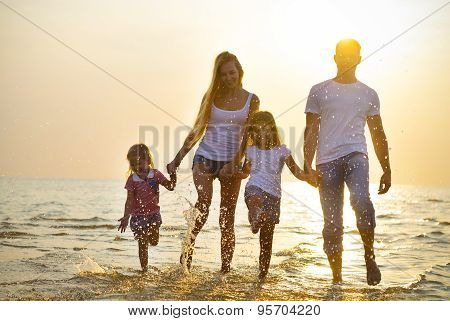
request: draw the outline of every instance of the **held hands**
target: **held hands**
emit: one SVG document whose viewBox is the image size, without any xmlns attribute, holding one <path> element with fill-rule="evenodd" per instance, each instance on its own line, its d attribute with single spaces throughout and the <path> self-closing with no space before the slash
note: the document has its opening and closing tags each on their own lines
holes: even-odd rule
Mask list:
<svg viewBox="0 0 450 321">
<path fill-rule="evenodd" d="M 239 171 L 238 166 L 234 164 L 232 163 L 234 162 L 230 162 L 226 164 L 225 164 L 220 171 L 220 175 L 223 176 L 232 176 L 238 173 Z"/>
<path fill-rule="evenodd" d="M 131 216 L 127 215 L 119 219 L 120 223 L 118 229 L 121 233 L 125 232 L 128 225 L 129 217 Z"/>
<path fill-rule="evenodd" d="M 176 174 L 176 171 L 179 165 L 176 164 L 174 159 L 171 163 L 167 164 L 167 171 L 169 175 Z"/>
<path fill-rule="evenodd" d="M 391 173 L 389 170 L 388 172 L 384 172 L 380 180 L 380 186 L 379 184 L 378 194 L 383 194 L 387 193 L 391 186 Z"/>
<path fill-rule="evenodd" d="M 312 186 L 316 188 L 319 186 L 321 180 L 321 176 L 318 173 L 318 172 L 312 169 L 309 169 L 308 174 L 306 174 L 306 182 L 310 184 Z"/>
<path fill-rule="evenodd" d="M 236 173 L 236 177 L 240 179 L 246 179 L 249 175 L 250 174 L 243 171 L 239 171 Z"/>
</svg>

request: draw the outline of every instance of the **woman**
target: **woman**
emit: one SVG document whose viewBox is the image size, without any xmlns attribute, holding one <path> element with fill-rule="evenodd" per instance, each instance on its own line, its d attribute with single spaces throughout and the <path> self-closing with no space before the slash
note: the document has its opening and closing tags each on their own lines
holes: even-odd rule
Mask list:
<svg viewBox="0 0 450 321">
<path fill-rule="evenodd" d="M 241 179 L 236 175 L 221 175 L 220 171 L 226 163 L 230 163 L 243 148 L 246 144 L 244 132 L 249 116 L 259 109 L 259 100 L 257 96 L 250 93 L 242 88 L 243 69 L 236 56 L 228 52 L 223 52 L 216 57 L 210 86 L 204 96 L 193 128 L 187 137 L 182 147 L 172 162 L 167 165 L 168 174 L 175 173 L 183 158 L 202 137 L 202 140 L 195 154 L 192 167 L 194 182 L 198 196 L 195 206 L 200 212 L 192 232 L 190 249 L 184 258 L 180 258 L 180 262 L 184 259 L 189 270 L 190 269 L 195 239 L 207 220 L 213 192 L 213 180 L 218 177 L 221 187 L 220 216 L 219 220 L 221 233 L 221 256 L 222 262 L 221 273 L 229 272 L 235 246 L 234 219 L 236 205 L 240 188 Z"/>
</svg>

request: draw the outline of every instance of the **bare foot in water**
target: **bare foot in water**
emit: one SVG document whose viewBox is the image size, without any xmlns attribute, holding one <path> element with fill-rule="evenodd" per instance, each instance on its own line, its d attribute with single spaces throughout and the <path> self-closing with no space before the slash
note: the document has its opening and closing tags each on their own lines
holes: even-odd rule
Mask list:
<svg viewBox="0 0 450 321">
<path fill-rule="evenodd" d="M 230 272 L 231 268 L 228 266 L 222 266 L 221 270 L 219 271 L 223 274 L 226 274 Z"/>
<path fill-rule="evenodd" d="M 373 258 L 370 258 L 366 259 L 366 268 L 367 272 L 366 276 L 367 280 L 367 284 L 371 286 L 374 286 L 380 283 L 381 279 L 381 273 L 374 259 Z"/>
</svg>

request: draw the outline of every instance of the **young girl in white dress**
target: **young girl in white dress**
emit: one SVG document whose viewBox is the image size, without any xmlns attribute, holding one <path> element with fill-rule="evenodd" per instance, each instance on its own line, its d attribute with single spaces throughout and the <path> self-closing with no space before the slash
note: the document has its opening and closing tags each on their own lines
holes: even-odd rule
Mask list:
<svg viewBox="0 0 450 321">
<path fill-rule="evenodd" d="M 242 178 L 250 177 L 246 185 L 245 192 L 245 201 L 249 211 L 248 216 L 253 234 L 260 233 L 259 279 L 263 279 L 267 275 L 271 257 L 273 237 L 275 225 L 279 223 L 280 213 L 281 187 L 281 174 L 284 164 L 286 164 L 294 176 L 300 180 L 305 181 L 316 187 L 317 183 L 317 175 L 308 175 L 302 170 L 299 167 L 294 160 L 289 149 L 283 144 L 281 144 L 278 132 L 274 118 L 270 112 L 264 111 L 257 111 L 250 119 L 248 134 L 249 138 L 249 143 L 245 151 L 245 160 L 242 171 L 237 174 Z"/>
</svg>

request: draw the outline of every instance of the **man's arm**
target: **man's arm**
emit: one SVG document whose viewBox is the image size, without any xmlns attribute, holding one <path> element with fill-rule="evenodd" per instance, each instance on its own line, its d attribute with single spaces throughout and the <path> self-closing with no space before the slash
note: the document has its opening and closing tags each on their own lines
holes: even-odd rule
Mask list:
<svg viewBox="0 0 450 321">
<path fill-rule="evenodd" d="M 312 169 L 312 163 L 317 146 L 318 140 L 318 136 L 320 124 L 320 115 L 315 113 L 308 112 L 306 115 L 306 126 L 304 136 L 304 169 L 305 173 L 310 173 Z"/>
<path fill-rule="evenodd" d="M 391 170 L 390 166 L 389 155 L 388 142 L 383 128 L 382 121 L 380 115 L 375 115 L 367 118 L 367 123 L 371 134 L 372 140 L 376 154 L 382 168 L 383 172 L 380 182 L 378 193 L 382 194 L 386 193 L 389 189 L 391 185 Z"/>
</svg>

